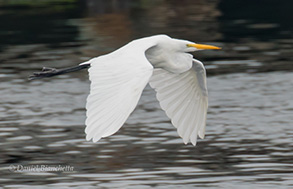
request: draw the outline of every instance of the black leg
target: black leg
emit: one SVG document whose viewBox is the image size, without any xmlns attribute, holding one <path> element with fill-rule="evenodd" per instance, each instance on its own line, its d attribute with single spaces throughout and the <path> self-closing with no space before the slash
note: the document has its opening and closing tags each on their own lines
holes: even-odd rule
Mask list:
<svg viewBox="0 0 293 189">
<path fill-rule="evenodd" d="M 73 67 L 61 69 L 50 68 L 44 67 L 41 72 L 36 72 L 29 76 L 28 79 L 31 80 L 40 79 L 46 77 L 50 77 L 67 73 L 72 72 L 74 72 L 82 69 L 89 68 L 90 66 L 90 64 L 82 64 L 84 65 L 80 65 Z"/>
</svg>

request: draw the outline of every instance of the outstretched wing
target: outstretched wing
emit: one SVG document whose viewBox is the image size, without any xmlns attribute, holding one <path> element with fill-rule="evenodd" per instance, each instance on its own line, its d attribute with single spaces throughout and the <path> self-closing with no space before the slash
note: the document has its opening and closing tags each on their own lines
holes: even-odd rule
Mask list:
<svg viewBox="0 0 293 189">
<path fill-rule="evenodd" d="M 93 59 L 87 63 L 91 64 L 89 71 L 89 78 L 91 82 L 90 93 L 87 99 L 86 107 L 87 111 L 86 127 L 85 131 L 87 135 L 85 139 L 89 140 L 93 139 L 93 142 L 97 142 L 100 138 L 110 136 L 119 130 L 136 106 L 143 90 L 152 75 L 153 69 L 152 65 L 147 61 L 143 51 L 135 53 L 135 56 L 123 53 L 111 54 L 104 57 Z"/>
<path fill-rule="evenodd" d="M 150 82 L 150 86 L 156 90 L 158 99 L 162 108 L 166 113 L 171 120 L 172 124 L 177 128 L 177 131 L 186 145 L 190 140 L 193 145 L 196 145 L 197 135 L 204 139 L 205 131 L 206 119 L 208 104 L 208 97 L 206 81 L 206 76 L 205 69 L 203 65 L 200 61 L 193 60 L 193 67 L 189 71 L 179 74 L 175 74 L 162 69 L 155 69 L 151 78 Z"/>
</svg>

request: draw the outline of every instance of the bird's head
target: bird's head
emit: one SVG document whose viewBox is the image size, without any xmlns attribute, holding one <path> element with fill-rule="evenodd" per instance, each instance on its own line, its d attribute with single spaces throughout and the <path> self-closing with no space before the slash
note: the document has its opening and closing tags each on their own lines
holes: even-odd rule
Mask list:
<svg viewBox="0 0 293 189">
<path fill-rule="evenodd" d="M 222 49 L 216 46 L 199 44 L 186 40 L 179 39 L 175 39 L 165 35 L 158 35 L 150 38 L 144 38 L 144 42 L 150 39 L 155 42 L 155 45 L 150 48 L 146 50 L 145 55 L 149 62 L 156 68 L 162 68 L 169 71 L 173 73 L 182 73 L 188 70 L 192 67 L 193 55 L 189 53 L 195 51 L 209 49 Z"/>
<path fill-rule="evenodd" d="M 211 45 L 201 44 L 196 43 L 185 40 L 176 39 L 172 39 L 174 43 L 173 42 L 174 46 L 176 46 L 178 50 L 182 52 L 182 51 L 185 52 L 191 52 L 201 50 L 218 50 L 222 48 L 215 46 Z"/>
</svg>

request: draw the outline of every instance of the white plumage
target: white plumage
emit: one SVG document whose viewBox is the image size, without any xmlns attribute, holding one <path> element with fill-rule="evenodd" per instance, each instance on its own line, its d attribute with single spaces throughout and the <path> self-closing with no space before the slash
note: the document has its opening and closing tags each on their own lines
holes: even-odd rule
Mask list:
<svg viewBox="0 0 293 189">
<path fill-rule="evenodd" d="M 203 139 L 205 134 L 206 117 L 208 105 L 208 100 L 205 75 L 205 71 L 203 65 L 198 61 L 194 61 L 194 65 L 192 69 L 180 74 L 174 74 L 162 69 L 155 69 L 153 75 L 150 82 L 150 86 L 156 90 L 158 99 L 162 108 L 166 113 L 171 120 L 172 124 L 176 127 L 179 135 L 183 140 L 186 145 L 190 140 L 193 145 L 196 145 L 197 135 L 199 135 Z"/>
<path fill-rule="evenodd" d="M 196 44 L 192 42 L 184 40 L 173 39 L 165 35 L 158 35 L 136 40 L 109 54 L 98 57 L 81 64 L 90 64 L 89 74 L 89 78 L 91 82 L 90 93 L 87 99 L 86 110 L 87 108 L 86 130 L 86 139 L 96 142 L 100 139 L 111 135 L 118 131 L 136 107 L 143 90 L 148 83 L 157 93 L 157 97 L 162 108 L 170 119 L 172 123 L 177 129 L 179 135 L 183 140 L 186 145 L 189 142 L 196 146 L 197 134 L 203 139 L 205 134 L 206 117 L 208 105 L 208 99 L 206 83 L 206 76 L 203 64 L 197 60 L 194 60 L 189 52 L 204 49 L 220 49 L 214 46 Z"/>
</svg>

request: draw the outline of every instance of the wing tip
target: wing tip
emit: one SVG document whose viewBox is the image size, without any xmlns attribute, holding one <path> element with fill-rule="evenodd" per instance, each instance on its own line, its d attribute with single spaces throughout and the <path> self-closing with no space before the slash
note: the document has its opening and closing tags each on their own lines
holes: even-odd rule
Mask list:
<svg viewBox="0 0 293 189">
<path fill-rule="evenodd" d="M 187 145 L 189 144 L 189 142 L 194 146 L 196 146 L 197 142 L 197 139 L 195 138 L 187 138 L 189 139 L 185 138 L 184 138 L 180 136 L 182 139 L 184 144 Z"/>
<path fill-rule="evenodd" d="M 199 131 L 198 136 L 202 139 L 206 138 L 205 137 L 205 134 L 200 132 Z"/>
<path fill-rule="evenodd" d="M 86 141 L 90 141 L 92 138 L 89 134 L 86 134 Z"/>
<path fill-rule="evenodd" d="M 94 137 L 93 139 L 93 143 L 97 143 L 101 138 L 102 137 Z"/>
<path fill-rule="evenodd" d="M 88 142 L 93 141 L 91 142 L 96 143 L 102 138 L 100 137 L 93 137 L 89 135 L 86 135 L 86 141 L 90 141 Z"/>
<path fill-rule="evenodd" d="M 186 146 L 189 142 L 187 140 L 186 142 L 183 138 L 183 142 Z"/>
<path fill-rule="evenodd" d="M 192 145 L 195 146 L 196 146 L 197 142 L 198 141 L 191 141 Z"/>
<path fill-rule="evenodd" d="M 198 141 L 187 141 L 189 142 L 184 141 L 182 142 L 186 145 L 190 144 L 188 143 L 190 142 L 193 146 L 196 146 L 197 142 Z"/>
<path fill-rule="evenodd" d="M 203 128 L 198 131 L 198 136 L 202 139 L 204 139 L 205 135 L 205 125 Z"/>
</svg>

